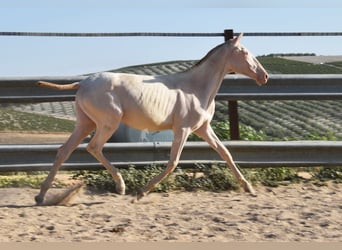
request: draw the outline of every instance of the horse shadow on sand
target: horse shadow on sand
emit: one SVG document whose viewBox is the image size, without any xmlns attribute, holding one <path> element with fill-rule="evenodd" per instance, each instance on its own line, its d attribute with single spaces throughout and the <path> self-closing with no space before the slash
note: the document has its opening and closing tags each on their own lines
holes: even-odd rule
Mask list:
<svg viewBox="0 0 342 250">
<path fill-rule="evenodd" d="M 69 203 L 72 198 L 81 191 L 83 187 L 83 183 L 78 183 L 68 189 L 57 194 L 51 195 L 51 197 L 48 197 L 44 203 L 39 205 L 35 204 L 24 205 L 12 204 L 0 204 L 0 208 L 18 208 L 16 209 L 25 208 L 43 206 L 65 206 L 72 207 L 77 206 L 81 204 L 89 207 L 95 205 L 102 204 L 105 202 L 80 202 L 71 204 Z"/>
</svg>

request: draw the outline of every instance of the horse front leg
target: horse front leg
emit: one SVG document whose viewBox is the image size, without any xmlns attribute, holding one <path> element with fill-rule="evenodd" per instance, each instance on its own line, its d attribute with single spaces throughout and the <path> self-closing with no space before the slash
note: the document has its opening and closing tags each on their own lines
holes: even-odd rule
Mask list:
<svg viewBox="0 0 342 250">
<path fill-rule="evenodd" d="M 191 131 L 190 129 L 182 129 L 179 131 L 174 131 L 174 139 L 172 143 L 170 155 L 170 159 L 169 160 L 166 168 L 163 172 L 151 179 L 147 185 L 138 193 L 136 199 L 133 199 L 132 202 L 133 203 L 139 200 L 143 197 L 145 196 L 153 189 L 167 176 L 172 173 L 177 166 L 179 161 L 180 156 L 183 149 L 186 141 Z"/>
<path fill-rule="evenodd" d="M 213 130 L 210 125 L 206 123 L 201 127 L 198 130 L 194 131 L 195 134 L 201 137 L 220 155 L 222 159 L 226 161 L 227 164 L 230 168 L 231 169 L 234 176 L 238 181 L 245 191 L 250 193 L 252 196 L 256 196 L 256 193 L 251 184 L 247 181 L 239 170 L 234 162 L 232 157 L 230 153 L 220 140 L 218 138 Z"/>
</svg>

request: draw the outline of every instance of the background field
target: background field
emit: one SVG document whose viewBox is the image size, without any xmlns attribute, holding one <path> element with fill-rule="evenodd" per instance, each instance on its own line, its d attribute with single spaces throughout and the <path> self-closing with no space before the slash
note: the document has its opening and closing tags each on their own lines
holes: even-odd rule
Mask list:
<svg viewBox="0 0 342 250">
<path fill-rule="evenodd" d="M 342 140 L 342 101 L 239 101 L 239 110 L 240 130 L 242 139 L 248 140 Z M 33 135 L 37 133 L 45 134 L 38 143 L 50 142 L 52 136 L 62 132 L 67 132 L 53 142 L 60 143 L 64 142 L 67 135 L 73 129 L 75 113 L 72 102 L 55 102 L 47 103 L 14 105 L 8 104 L 0 107 L 0 132 L 2 137 L 6 134 L 19 134 L 29 137 L 28 143 L 32 143 Z M 295 74 L 302 73 L 313 74 L 317 73 L 324 74 L 342 74 L 341 62 L 332 62 L 321 64 L 315 64 L 295 61 L 273 56 L 258 57 L 261 62 L 270 73 Z M 183 71 L 192 66 L 197 61 L 177 61 L 135 66 L 113 70 L 113 72 L 144 74 L 170 74 Z M 260 182 L 267 185 L 272 185 L 276 182 L 286 182 L 301 179 L 301 175 L 297 175 L 303 170 L 280 168 L 276 169 L 268 168 L 256 171 L 252 170 L 252 174 L 247 171 L 245 173 L 254 182 Z M 215 182 L 227 188 L 232 182 L 231 176 L 228 170 L 214 167 L 202 178 L 193 178 L 184 172 L 186 179 L 180 183 L 190 189 L 210 185 L 213 176 Z M 213 125 L 219 137 L 223 140 L 229 139 L 229 128 L 226 101 L 219 101 L 217 105 Z M 81 177 L 87 179 L 87 184 L 98 188 L 113 189 L 113 183 L 110 175 L 104 171 L 93 173 L 82 173 Z M 144 172 L 132 169 L 122 172 L 127 180 L 134 180 L 139 179 L 138 183 L 130 183 L 130 188 L 140 187 L 154 174 L 162 170 L 158 168 L 150 168 Z M 314 178 L 319 180 L 330 179 L 341 180 L 341 173 L 339 169 L 313 168 L 309 170 L 309 178 Z M 161 191 L 166 191 L 173 187 L 168 184 L 160 185 Z M 6 181 L 5 186 L 13 186 L 13 181 L 6 178 L 0 182 Z M 195 171 L 205 172 L 200 165 Z M 11 136 L 8 143 L 16 143 Z M 33 183 L 38 183 L 35 178 Z M 192 136 L 192 140 L 198 139 Z M 136 174 L 140 178 L 135 178 Z M 222 180 L 227 181 L 222 184 Z"/>
<path fill-rule="evenodd" d="M 239 118 L 241 126 L 254 131 L 263 136 L 259 139 L 266 140 L 286 140 L 319 139 L 342 140 L 342 101 L 302 101 L 239 101 Z M 56 132 L 71 131 L 73 126 L 74 113 L 73 104 L 70 102 L 57 102 L 51 103 L 13 105 L 2 105 L 0 112 L 0 131 L 37 131 Z M 271 74 L 342 74 L 342 61 L 331 61 L 324 63 L 317 64 L 285 59 L 286 58 L 275 56 L 260 56 L 259 60 Z M 109 71 L 116 72 L 143 74 L 155 75 L 156 74 L 170 74 L 184 71 L 193 65 L 197 61 L 175 61 L 128 67 Z M 227 106 L 227 102 L 223 101 L 217 103 L 215 118 L 216 122 L 228 123 Z M 31 115 L 34 114 L 41 114 L 45 116 Z M 305 58 L 310 61 L 310 57 Z M 340 57 L 334 58 L 338 60 Z M 299 57 L 292 57 L 296 59 Z"/>
</svg>

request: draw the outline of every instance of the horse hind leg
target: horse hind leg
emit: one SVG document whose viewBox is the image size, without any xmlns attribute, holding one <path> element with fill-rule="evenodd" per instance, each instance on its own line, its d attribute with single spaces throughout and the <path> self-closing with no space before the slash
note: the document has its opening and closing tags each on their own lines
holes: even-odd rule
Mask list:
<svg viewBox="0 0 342 250">
<path fill-rule="evenodd" d="M 89 143 L 87 147 L 87 151 L 97 159 L 107 170 L 111 174 L 113 178 L 116 183 L 116 191 L 118 194 L 125 195 L 125 183 L 122 177 L 117 168 L 114 167 L 104 156 L 102 151 L 103 147 L 106 142 L 112 135 L 119 126 L 120 119 L 110 121 L 107 121 L 99 123 L 96 129 L 96 133 Z"/>
<path fill-rule="evenodd" d="M 47 177 L 41 185 L 40 193 L 35 197 L 35 202 L 36 200 L 37 205 L 42 205 L 44 201 L 45 194 L 51 186 L 54 179 L 60 167 L 69 157 L 74 150 L 90 132 L 94 130 L 95 125 L 83 112 L 76 104 L 77 118 L 77 122 L 74 130 L 66 142 L 60 147 L 58 151 L 53 165 Z"/>
</svg>

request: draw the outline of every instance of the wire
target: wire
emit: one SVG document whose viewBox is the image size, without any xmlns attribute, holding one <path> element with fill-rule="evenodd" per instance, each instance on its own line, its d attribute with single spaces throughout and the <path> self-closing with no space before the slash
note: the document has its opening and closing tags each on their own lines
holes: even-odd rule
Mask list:
<svg viewBox="0 0 342 250">
<path fill-rule="evenodd" d="M 88 33 L 66 32 L 0 32 L 0 36 L 15 36 L 38 37 L 137 37 L 141 36 L 158 37 L 213 37 L 224 36 L 224 33 L 177 33 L 155 32 L 136 32 L 114 33 Z M 342 36 L 342 32 L 245 32 L 243 36 Z M 234 36 L 238 35 L 240 33 L 234 33 Z"/>
<path fill-rule="evenodd" d="M 224 36 L 224 33 L 169 33 L 147 32 L 140 32 L 118 33 L 78 33 L 44 32 L 0 32 L 0 36 L 27 36 L 50 37 L 128 37 L 149 36 L 172 37 L 211 37 Z"/>
</svg>

